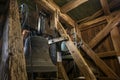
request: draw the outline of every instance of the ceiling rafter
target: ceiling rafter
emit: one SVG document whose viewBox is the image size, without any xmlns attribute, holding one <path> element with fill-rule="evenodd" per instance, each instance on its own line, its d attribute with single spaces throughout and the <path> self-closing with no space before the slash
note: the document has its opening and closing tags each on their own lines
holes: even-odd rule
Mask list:
<svg viewBox="0 0 120 80">
<path fill-rule="evenodd" d="M 41 5 L 43 7 L 49 11 L 53 13 L 57 10 L 58 12 L 59 10 L 59 15 L 60 19 L 61 19 L 67 24 L 71 27 L 75 27 L 75 21 L 70 17 L 68 15 L 61 12 L 59 6 L 58 6 L 50 0 L 35 0 L 35 1 L 39 8 Z"/>
<path fill-rule="evenodd" d="M 75 8 L 84 3 L 88 1 L 89 0 L 71 0 L 71 1 L 61 7 L 61 11 L 64 13 L 66 13 Z"/>
<path fill-rule="evenodd" d="M 110 14 L 110 10 L 107 0 L 100 0 L 100 2 L 104 12 L 106 15 Z"/>
</svg>

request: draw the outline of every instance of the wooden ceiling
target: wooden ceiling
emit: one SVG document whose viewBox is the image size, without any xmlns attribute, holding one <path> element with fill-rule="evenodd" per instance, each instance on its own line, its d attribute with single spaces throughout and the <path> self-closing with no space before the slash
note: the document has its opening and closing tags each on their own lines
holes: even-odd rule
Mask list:
<svg viewBox="0 0 120 80">
<path fill-rule="evenodd" d="M 66 14 L 72 18 L 72 20 L 73 20 L 78 23 L 85 22 L 96 18 L 102 16 L 100 15 L 104 15 L 104 14 L 100 0 L 44 0 L 50 2 L 51 2 L 51 1 L 55 3 L 60 9 L 61 11 L 61 13 Z M 120 9 L 120 0 L 107 0 L 107 3 L 110 5 L 108 5 L 111 11 L 113 11 L 117 9 Z M 28 8 L 35 9 L 36 6 L 34 5 L 32 0 L 23 0 L 25 1 L 21 0 L 17 0 L 20 2 L 18 3 L 22 3 L 24 2 L 30 5 L 30 7 Z"/>
<path fill-rule="evenodd" d="M 76 21 L 92 15 L 91 15 L 101 9 L 101 6 L 99 0 L 84 0 L 84 3 L 83 3 L 79 5 L 76 8 L 72 9 L 70 11 L 67 12 L 68 15 L 71 16 Z M 65 5 L 71 2 L 72 0 L 54 0 L 56 4 L 59 5 L 63 9 L 64 5 Z M 74 0 L 74 1 L 77 1 L 77 0 Z M 66 3 L 64 3 L 66 1 Z M 67 2 L 68 1 L 68 2 Z"/>
<path fill-rule="evenodd" d="M 84 21 L 84 19 L 87 20 L 85 18 L 89 17 L 97 13 L 98 14 L 100 14 L 95 17 L 98 17 L 102 15 L 104 14 L 99 11 L 103 9 L 102 8 L 100 0 L 52 0 L 61 8 L 61 12 L 66 13 L 74 20 L 78 22 L 78 23 Z M 107 0 L 108 5 L 109 3 L 108 8 L 109 6 L 111 11 L 112 11 L 116 9 L 119 9 L 120 7 L 119 3 L 120 5 L 120 0 Z M 71 7 L 73 8 L 70 8 Z"/>
</svg>

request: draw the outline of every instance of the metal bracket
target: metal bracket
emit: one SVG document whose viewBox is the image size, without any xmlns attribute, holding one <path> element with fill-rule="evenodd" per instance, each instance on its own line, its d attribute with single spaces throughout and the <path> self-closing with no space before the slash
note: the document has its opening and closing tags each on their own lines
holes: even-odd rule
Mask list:
<svg viewBox="0 0 120 80">
<path fill-rule="evenodd" d="M 83 46 L 83 42 L 82 39 L 81 39 L 77 46 L 78 46 L 79 49 L 82 44 Z"/>
<path fill-rule="evenodd" d="M 60 38 L 56 38 L 48 40 L 48 44 L 51 44 L 63 41 L 68 40 L 68 38 L 66 37 L 58 37 Z"/>
</svg>

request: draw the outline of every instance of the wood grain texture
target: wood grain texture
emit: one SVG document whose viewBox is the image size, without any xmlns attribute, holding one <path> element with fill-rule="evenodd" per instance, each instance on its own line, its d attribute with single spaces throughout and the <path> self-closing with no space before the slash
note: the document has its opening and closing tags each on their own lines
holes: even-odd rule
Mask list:
<svg viewBox="0 0 120 80">
<path fill-rule="evenodd" d="M 70 17 L 66 14 L 64 14 L 60 12 L 60 8 L 55 4 L 52 2 L 48 0 L 49 1 L 45 0 L 35 0 L 36 3 L 39 7 L 42 6 L 47 10 L 50 12 L 52 12 L 53 13 L 57 11 L 55 10 L 59 11 L 59 15 L 61 20 L 63 21 L 71 27 L 75 27 L 75 21 Z"/>
<path fill-rule="evenodd" d="M 72 41 L 70 37 L 67 33 L 66 30 L 65 30 L 60 22 L 58 22 L 58 27 L 57 25 L 58 28 L 57 29 L 61 36 L 64 36 L 62 37 L 67 36 L 69 39 L 70 40 L 65 42 L 67 43 L 65 43 L 71 54 L 79 69 L 83 74 L 87 80 L 96 80 L 95 76 L 85 61 L 80 52 L 77 48 Z"/>
<path fill-rule="evenodd" d="M 61 11 L 64 13 L 66 13 L 73 9 L 77 7 L 81 4 L 85 3 L 85 2 L 89 0 L 71 0 L 71 1 L 61 7 Z"/>
<path fill-rule="evenodd" d="M 113 40 L 113 45 L 117 55 L 120 56 L 120 35 L 118 27 L 116 27 L 111 31 L 110 35 L 111 33 L 112 42 Z"/>
<path fill-rule="evenodd" d="M 89 56 L 101 70 L 109 77 L 119 80 L 120 78 L 111 68 L 106 65 L 104 61 L 100 59 L 92 49 L 83 41 L 82 40 L 83 44 L 82 43 L 81 48 L 88 54 L 86 55 L 90 55 Z"/>
<path fill-rule="evenodd" d="M 69 80 L 69 79 L 66 72 L 62 63 L 63 62 L 59 62 L 57 63 L 58 65 L 59 71 L 62 75 L 64 79 L 65 80 Z"/>
<path fill-rule="evenodd" d="M 21 29 L 19 16 L 19 12 L 17 2 L 17 0 L 10 0 L 9 11 L 9 17 L 8 19 L 9 23 L 8 24 L 9 28 L 8 35 L 8 45 L 9 61 L 9 80 L 27 80 L 26 68 L 25 59 L 23 52 L 23 43 L 21 33 Z"/>
<path fill-rule="evenodd" d="M 105 28 L 98 33 L 89 43 L 89 46 L 92 48 L 96 46 L 105 36 L 107 36 L 112 29 L 119 24 L 120 18 L 119 20 L 120 15 L 118 15 L 110 21 Z"/>
<path fill-rule="evenodd" d="M 110 14 L 110 11 L 109 6 L 107 0 L 100 0 L 101 5 L 103 10 L 106 15 Z"/>
</svg>

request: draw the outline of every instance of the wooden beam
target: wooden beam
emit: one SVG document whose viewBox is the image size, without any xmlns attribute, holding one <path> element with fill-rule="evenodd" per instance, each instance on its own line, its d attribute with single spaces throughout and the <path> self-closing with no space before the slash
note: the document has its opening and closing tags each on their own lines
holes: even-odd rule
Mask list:
<svg viewBox="0 0 120 80">
<path fill-rule="evenodd" d="M 115 80 L 115 78 L 107 77 L 98 77 L 97 76 L 98 80 Z"/>
<path fill-rule="evenodd" d="M 111 31 L 110 35 L 111 33 L 111 36 L 113 43 L 114 48 L 117 53 L 118 56 L 120 56 L 120 35 L 118 27 L 116 27 Z"/>
<path fill-rule="evenodd" d="M 100 0 L 101 5 L 103 10 L 106 15 L 110 14 L 110 11 L 109 6 L 107 0 Z"/>
<path fill-rule="evenodd" d="M 74 46 L 68 46 L 70 45 L 66 46 L 72 48 L 72 51 L 70 48 L 71 53 L 73 57 L 73 58 L 78 66 L 79 70 L 82 71 L 82 72 L 86 78 L 88 80 L 96 80 L 96 79 L 93 73 L 89 67 L 88 66 L 84 59 L 77 48 L 76 47 L 70 38 L 70 37 L 67 33 L 65 29 L 64 29 L 62 25 L 59 21 L 58 18 L 58 14 L 60 13 L 56 12 L 55 12 L 53 16 L 54 18 L 54 22 L 52 23 L 54 23 L 53 27 L 54 25 L 57 31 L 58 29 L 58 31 L 63 38 L 64 36 L 69 38 L 70 41 L 65 44 L 70 44 Z M 74 49 L 71 47 L 75 47 L 75 49 Z M 82 64 L 82 65 L 81 66 L 81 64 Z"/>
<path fill-rule="evenodd" d="M 88 26 L 82 26 L 80 29 L 79 27 L 80 31 L 84 31 L 88 29 L 93 28 L 104 24 L 108 24 L 107 23 L 106 19 L 105 21 L 102 21 L 98 23 Z"/>
<path fill-rule="evenodd" d="M 96 19 L 90 21 L 82 24 L 78 26 L 80 29 L 84 28 L 85 26 L 89 26 L 95 24 L 97 24 L 98 23 L 106 20 L 106 16 L 102 16 L 104 17 L 100 17 Z"/>
<path fill-rule="evenodd" d="M 69 80 L 69 79 L 66 72 L 62 63 L 63 62 L 59 62 L 57 63 L 58 65 L 59 70 L 62 75 L 64 79 L 65 80 Z"/>
<path fill-rule="evenodd" d="M 102 30 L 89 42 L 89 46 L 92 48 L 96 46 L 105 36 L 107 36 L 112 29 L 119 24 L 120 21 L 119 16 L 120 18 L 120 14 L 118 15 L 109 22 L 106 27 Z"/>
<path fill-rule="evenodd" d="M 117 57 L 120 57 L 120 36 L 119 29 L 120 28 L 116 27 L 110 32 L 113 44 L 114 48 L 116 52 Z M 118 58 L 119 63 L 120 63 L 120 59 Z"/>
<path fill-rule="evenodd" d="M 115 51 L 107 51 L 109 52 L 105 52 L 97 53 L 97 56 L 101 57 L 99 58 L 103 58 L 110 57 L 117 56 Z"/>
<path fill-rule="evenodd" d="M 58 32 L 60 32 L 61 36 L 66 36 L 69 38 L 69 41 L 66 41 L 66 45 L 69 50 L 71 54 L 79 69 L 83 74 L 85 76 L 86 80 L 96 80 L 96 79 L 93 73 L 87 64 L 79 51 L 72 41 L 67 33 L 60 22 L 58 22 L 58 27 L 57 25 L 58 29 L 57 27 Z M 65 35 L 63 35 L 63 34 L 64 34 Z"/>
<path fill-rule="evenodd" d="M 77 21 L 78 24 L 85 22 L 87 22 L 96 18 L 102 15 L 103 14 L 103 10 L 102 9 L 98 11 L 97 12 L 90 16 Z"/>
<path fill-rule="evenodd" d="M 75 21 L 66 14 L 61 13 L 60 10 L 60 9 L 57 5 L 52 2 L 48 0 L 35 0 L 36 4 L 40 7 L 43 6 L 44 8 L 52 13 L 54 13 L 56 10 L 59 11 L 59 13 L 60 19 L 61 19 L 67 24 L 71 27 L 75 27 Z"/>
<path fill-rule="evenodd" d="M 61 11 L 64 13 L 66 13 L 75 8 L 79 6 L 79 5 L 84 3 L 88 1 L 89 0 L 71 0 L 71 1 L 61 7 Z"/>
<path fill-rule="evenodd" d="M 120 78 L 114 71 L 113 73 L 113 70 L 106 65 L 103 60 L 101 60 L 93 50 L 83 41 L 81 42 L 84 44 L 81 44 L 81 47 L 87 54 L 95 63 L 108 77 L 115 78 L 117 80 L 119 80 Z"/>
<path fill-rule="evenodd" d="M 8 25 L 9 29 L 8 34 L 8 51 L 7 49 L 9 57 L 8 63 L 9 63 L 8 69 L 9 67 L 9 78 L 7 79 L 12 80 L 27 80 L 26 67 L 25 63 L 25 59 L 23 49 L 23 42 L 21 32 L 21 28 L 19 16 L 19 12 L 18 7 L 17 0 L 10 0 L 9 10 L 8 21 Z"/>
<path fill-rule="evenodd" d="M 86 22 L 87 22 L 96 18 L 102 15 L 103 14 L 103 10 L 101 9 L 99 10 L 91 16 L 87 17 L 77 21 L 77 23 Z M 110 10 L 112 10 L 119 6 L 120 6 L 120 1 L 118 0 L 112 0 L 109 5 L 110 5 Z"/>
<path fill-rule="evenodd" d="M 107 16 L 102 16 L 87 22 L 82 23 L 79 25 L 78 26 L 79 29 L 82 29 L 86 27 L 89 27 L 90 25 L 99 24 L 99 23 L 104 21 L 107 22 L 108 18 L 113 17 L 119 14 L 120 12 L 120 11 L 116 11 L 112 13 Z M 111 20 L 111 19 L 110 18 L 110 20 Z"/>
<path fill-rule="evenodd" d="M 110 57 L 117 56 L 116 52 L 114 51 L 107 51 L 109 52 L 104 52 L 96 53 L 98 57 L 103 58 Z M 63 59 L 73 59 L 71 55 L 65 55 L 67 56 L 63 56 Z"/>
</svg>

